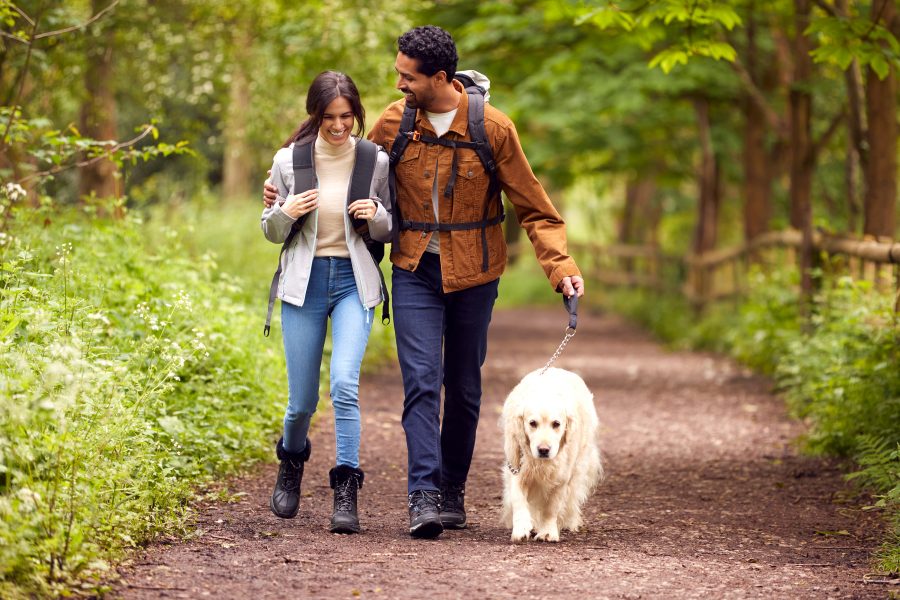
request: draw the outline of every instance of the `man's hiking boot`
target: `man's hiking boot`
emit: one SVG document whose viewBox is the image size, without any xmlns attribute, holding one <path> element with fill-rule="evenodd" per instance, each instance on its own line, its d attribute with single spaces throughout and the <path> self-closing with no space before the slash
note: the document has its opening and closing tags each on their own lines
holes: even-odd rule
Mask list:
<svg viewBox="0 0 900 600">
<path fill-rule="evenodd" d="M 465 484 L 447 484 L 442 486 L 441 493 L 440 514 L 440 518 L 442 525 L 445 529 L 463 529 L 467 527 L 467 519 L 464 505 L 465 489 Z"/>
<path fill-rule="evenodd" d="M 334 503 L 330 531 L 334 533 L 350 534 L 359 533 L 360 527 L 357 510 L 358 491 L 362 486 L 365 474 L 359 469 L 344 465 L 338 465 L 329 471 L 330 486 L 334 491 Z"/>
<path fill-rule="evenodd" d="M 408 495 L 408 505 L 410 521 L 410 536 L 417 538 L 435 538 L 441 534 L 443 530 L 440 515 L 440 496 L 438 491 L 430 490 L 417 490 Z"/>
<path fill-rule="evenodd" d="M 288 452 L 283 445 L 283 438 L 280 438 L 276 446 L 276 454 L 280 462 L 279 472 L 270 502 L 270 508 L 276 516 L 287 519 L 295 516 L 299 510 L 300 489 L 305 463 L 310 457 L 311 444 L 308 438 L 306 442 L 306 448 L 300 452 Z"/>
</svg>

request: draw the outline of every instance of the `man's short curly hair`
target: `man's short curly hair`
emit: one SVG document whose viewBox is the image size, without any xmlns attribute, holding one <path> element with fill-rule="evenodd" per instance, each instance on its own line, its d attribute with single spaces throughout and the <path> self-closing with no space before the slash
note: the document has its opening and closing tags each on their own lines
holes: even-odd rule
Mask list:
<svg viewBox="0 0 900 600">
<path fill-rule="evenodd" d="M 452 80 L 456 72 L 458 57 L 456 46 L 450 34 L 445 30 L 437 26 L 427 25 L 414 28 L 403 34 L 398 40 L 398 50 L 408 57 L 419 60 L 419 72 L 430 77 L 440 71 L 445 71 L 448 81 Z"/>
</svg>

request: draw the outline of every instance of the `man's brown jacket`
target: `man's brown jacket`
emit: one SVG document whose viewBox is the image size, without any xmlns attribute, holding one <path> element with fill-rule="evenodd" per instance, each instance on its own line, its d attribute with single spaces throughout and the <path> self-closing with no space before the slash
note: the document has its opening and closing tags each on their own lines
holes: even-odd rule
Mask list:
<svg viewBox="0 0 900 600">
<path fill-rule="evenodd" d="M 502 189 L 514 207 L 518 219 L 533 244 L 538 259 L 553 288 L 557 288 L 564 276 L 581 275 L 567 251 L 565 224 L 530 168 L 511 119 L 489 104 L 485 104 L 485 130 L 494 154 Z M 434 177 L 438 178 L 439 202 L 439 220 L 443 223 L 467 223 L 484 219 L 489 177 L 474 150 L 458 148 L 457 176 L 452 198 L 443 197 L 443 191 L 450 177 L 454 149 L 436 144 L 410 141 L 396 169 L 396 202 L 405 221 L 434 222 L 432 198 Z M 507 251 L 501 225 L 487 227 L 488 271 L 483 271 L 481 229 L 440 232 L 441 262 L 444 292 L 461 290 L 499 278 L 506 266 Z M 402 269 L 415 270 L 433 232 L 405 230 L 399 233 L 399 247 L 391 248 L 391 262 Z M 369 139 L 390 150 L 400 126 L 405 100 L 399 100 L 390 105 L 380 117 L 369 134 Z M 454 85 L 461 93 L 457 113 L 444 139 L 472 141 L 467 131 L 468 96 L 458 81 Z M 424 111 L 419 110 L 415 129 L 425 135 L 435 137 L 434 130 Z M 488 212 L 488 219 L 500 213 L 499 202 L 494 198 Z"/>
</svg>

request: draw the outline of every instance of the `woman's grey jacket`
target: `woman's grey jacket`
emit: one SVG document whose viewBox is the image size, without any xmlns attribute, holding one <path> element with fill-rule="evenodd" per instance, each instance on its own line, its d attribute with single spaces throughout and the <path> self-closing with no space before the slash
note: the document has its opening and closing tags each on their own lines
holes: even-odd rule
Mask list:
<svg viewBox="0 0 900 600">
<path fill-rule="evenodd" d="M 282 253 L 281 262 L 282 270 L 277 290 L 277 297 L 283 301 L 298 306 L 303 306 L 316 247 L 318 210 L 310 213 L 287 249 Z M 271 175 L 268 181 L 278 189 L 278 197 L 275 204 L 263 211 L 261 218 L 261 228 L 266 238 L 273 243 L 283 243 L 287 238 L 295 220 L 284 212 L 281 207 L 287 197 L 294 193 L 293 148 L 292 144 L 287 148 L 282 148 L 275 154 Z M 379 270 L 360 235 L 353 228 L 349 215 L 345 209 L 344 214 L 345 233 L 352 267 L 361 303 L 369 310 L 383 301 Z M 390 194 L 388 181 L 389 161 L 387 153 L 379 146 L 369 197 L 375 201 L 377 209 L 375 216 L 368 223 L 371 237 L 378 241 L 389 242 L 391 238 Z"/>
</svg>

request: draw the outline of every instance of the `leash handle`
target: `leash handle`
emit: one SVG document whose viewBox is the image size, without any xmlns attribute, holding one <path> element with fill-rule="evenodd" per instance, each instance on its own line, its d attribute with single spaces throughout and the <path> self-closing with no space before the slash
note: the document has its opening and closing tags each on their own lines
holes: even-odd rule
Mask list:
<svg viewBox="0 0 900 600">
<path fill-rule="evenodd" d="M 568 297 L 563 294 L 563 303 L 569 315 L 569 319 L 568 328 L 574 332 L 577 326 L 577 311 L 578 297 L 576 293 L 569 297 Z"/>
</svg>

